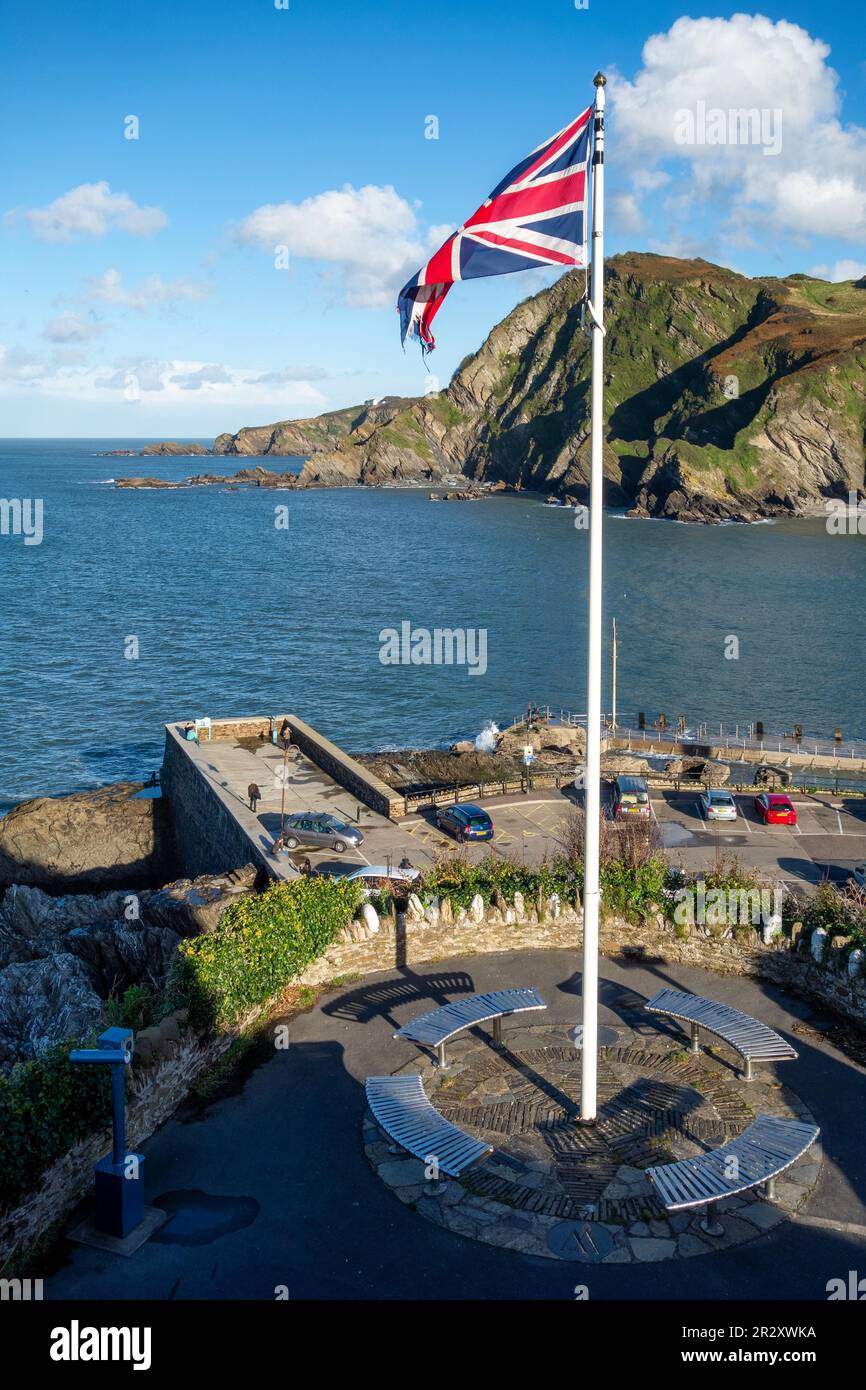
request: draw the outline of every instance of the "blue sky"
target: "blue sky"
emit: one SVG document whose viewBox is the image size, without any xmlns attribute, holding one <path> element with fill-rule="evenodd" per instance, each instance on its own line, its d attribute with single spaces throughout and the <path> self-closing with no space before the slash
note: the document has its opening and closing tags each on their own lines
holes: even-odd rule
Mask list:
<svg viewBox="0 0 866 1390">
<path fill-rule="evenodd" d="M 609 72 L 608 253 L 633 249 L 706 256 L 752 275 L 808 270 L 838 279 L 866 272 L 866 22 L 852 0 L 822 8 L 790 1 L 747 13 L 732 6 L 637 5 L 595 0 L 579 10 L 572 0 L 480 0 L 472 6 L 452 0 L 289 0 L 285 10 L 268 0 L 148 0 L 147 5 L 6 1 L 0 31 L 7 63 L 0 100 L 5 163 L 0 226 L 4 289 L 0 314 L 0 435 L 211 436 L 225 429 L 315 413 L 392 392 L 415 394 L 432 385 L 416 349 L 400 350 L 393 293 L 520 157 L 591 102 L 594 70 Z M 509 307 L 550 280 L 533 272 L 456 286 L 437 320 L 438 346 L 428 368 L 441 385 Z M 675 133 L 675 111 L 696 112 L 701 101 L 708 110 L 761 105 L 780 148 L 684 144 Z M 274 265 L 277 244 L 289 246 L 288 270 Z M 125 139 L 129 116 L 138 118 L 138 139 Z M 424 138 L 435 115 L 439 138 Z"/>
</svg>

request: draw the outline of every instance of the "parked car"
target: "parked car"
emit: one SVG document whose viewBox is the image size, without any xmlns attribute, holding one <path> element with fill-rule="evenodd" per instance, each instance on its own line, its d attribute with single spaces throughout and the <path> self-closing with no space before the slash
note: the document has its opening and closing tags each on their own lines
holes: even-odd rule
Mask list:
<svg viewBox="0 0 866 1390">
<path fill-rule="evenodd" d="M 866 887 L 866 863 L 863 863 L 853 869 L 852 874 L 853 879 L 861 886 Z"/>
<path fill-rule="evenodd" d="M 438 828 L 449 833 L 456 839 L 462 842 L 492 840 L 494 832 L 493 824 L 489 815 L 481 808 L 473 804 L 464 803 L 437 809 L 436 820 Z"/>
<path fill-rule="evenodd" d="M 291 851 L 302 845 L 317 848 L 329 848 L 341 853 L 350 847 L 356 848 L 363 843 L 364 837 L 361 831 L 340 821 L 329 813 L 316 812 L 293 813 L 285 818 L 283 833 L 286 848 Z"/>
<path fill-rule="evenodd" d="M 394 866 L 389 870 L 387 865 L 363 865 L 342 876 L 343 881 L 361 881 L 366 896 L 397 885 L 405 885 L 406 889 L 420 877 L 420 871 L 414 868 L 404 869 Z"/>
<path fill-rule="evenodd" d="M 787 824 L 793 826 L 797 824 L 797 816 L 795 807 L 788 796 L 780 793 L 763 793 L 755 798 L 754 803 L 756 813 L 761 817 L 765 824 Z"/>
<path fill-rule="evenodd" d="M 620 819 L 636 817 L 647 818 L 651 816 L 650 800 L 646 782 L 643 778 L 632 776 L 618 776 L 615 782 L 614 812 L 615 818 Z"/>
<path fill-rule="evenodd" d="M 700 801 L 703 816 L 706 820 L 733 821 L 737 819 L 738 813 L 735 801 L 731 793 L 725 790 L 713 789 L 707 789 L 701 794 Z"/>
</svg>

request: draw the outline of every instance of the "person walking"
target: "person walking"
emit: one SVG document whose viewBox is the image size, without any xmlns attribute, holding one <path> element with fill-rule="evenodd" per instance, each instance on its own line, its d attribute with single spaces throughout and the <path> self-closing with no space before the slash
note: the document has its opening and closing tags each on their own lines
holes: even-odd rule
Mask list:
<svg viewBox="0 0 866 1390">
<path fill-rule="evenodd" d="M 259 787 L 255 782 L 251 782 L 248 787 L 247 793 L 249 800 L 249 804 L 251 811 L 255 812 L 257 804 L 262 795 Z"/>
</svg>

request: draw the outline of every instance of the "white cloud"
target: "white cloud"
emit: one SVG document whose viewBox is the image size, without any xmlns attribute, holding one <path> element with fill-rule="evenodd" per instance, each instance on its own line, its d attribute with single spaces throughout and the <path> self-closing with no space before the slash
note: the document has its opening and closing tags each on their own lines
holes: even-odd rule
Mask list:
<svg viewBox="0 0 866 1390">
<path fill-rule="evenodd" d="M 644 219 L 635 193 L 620 193 L 612 194 L 609 200 L 611 216 L 614 230 L 619 233 L 637 232 L 644 228 Z"/>
<path fill-rule="evenodd" d="M 49 341 L 59 343 L 82 342 L 88 341 L 103 331 L 103 326 L 97 323 L 86 321 L 76 314 L 66 310 L 63 314 L 45 324 L 44 335 Z"/>
<path fill-rule="evenodd" d="M 685 199 L 690 211 L 707 211 L 707 202 L 726 208 L 730 228 L 741 240 L 755 233 L 835 236 L 862 241 L 866 235 L 866 130 L 841 123 L 838 75 L 828 64 L 829 47 L 796 24 L 738 13 L 729 19 L 682 17 L 665 33 L 653 35 L 643 47 L 643 66 L 632 81 L 611 73 L 611 157 L 632 166 L 636 191 L 646 186 L 647 175 L 656 175 L 659 164 L 675 162 L 671 194 Z M 764 143 L 683 143 L 682 112 L 691 112 L 698 120 L 699 109 L 728 113 L 754 109 L 765 114 Z M 765 153 L 764 145 L 778 148 L 776 154 Z"/>
<path fill-rule="evenodd" d="M 7 348 L 0 345 L 0 380 L 21 383 L 28 383 L 41 380 L 51 369 L 46 359 L 40 358 L 19 347 Z"/>
<path fill-rule="evenodd" d="M 111 267 L 98 277 L 91 277 L 88 282 L 88 297 L 108 303 L 141 311 L 156 305 L 181 301 L 200 301 L 209 295 L 210 287 L 205 284 L 185 279 L 166 282 L 157 274 L 147 277 L 135 288 L 123 286 L 121 273 Z"/>
<path fill-rule="evenodd" d="M 857 261 L 852 259 L 839 259 L 830 268 L 825 264 L 812 267 L 807 273 L 811 276 L 836 283 L 844 281 L 858 280 L 866 276 L 866 262 Z"/>
<path fill-rule="evenodd" d="M 451 232 L 453 227 L 432 227 L 422 234 L 416 210 L 390 186 L 367 185 L 359 189 L 347 184 L 341 189 L 324 192 L 297 203 L 266 204 L 246 217 L 235 234 L 241 242 L 258 244 L 273 253 L 276 247 L 286 246 L 292 256 L 339 265 L 343 272 L 347 302 L 362 307 L 378 307 L 393 303 L 400 288 Z"/>
<path fill-rule="evenodd" d="M 83 402 L 127 402 L 155 410 L 185 405 L 193 391 L 207 397 L 208 403 L 231 411 L 232 407 L 315 414 L 327 406 L 326 398 L 306 379 L 268 380 L 282 375 L 228 364 L 134 356 L 121 357 L 109 363 L 88 366 L 66 348 L 45 359 L 20 349 L 0 347 L 0 396 L 19 395 L 22 389 L 47 397 Z M 317 368 L 306 368 L 310 374 L 319 373 Z"/>
<path fill-rule="evenodd" d="M 178 386 L 183 390 L 200 390 L 208 387 L 232 383 L 233 379 L 231 372 L 225 367 L 220 364 L 205 364 L 200 367 L 173 375 L 169 377 L 169 383 Z"/>
<path fill-rule="evenodd" d="M 292 382 L 325 380 L 332 375 L 326 368 L 314 366 L 287 366 L 287 367 L 262 374 L 254 379 L 255 384 L 283 384 Z"/>
<path fill-rule="evenodd" d="M 125 193 L 113 193 L 107 180 L 95 183 L 79 185 L 60 196 L 45 207 L 29 210 L 25 214 L 35 234 L 43 240 L 65 241 L 76 235 L 100 237 L 115 229 L 137 236 L 147 236 L 162 229 L 168 222 L 166 214 L 159 208 L 138 205 Z"/>
</svg>

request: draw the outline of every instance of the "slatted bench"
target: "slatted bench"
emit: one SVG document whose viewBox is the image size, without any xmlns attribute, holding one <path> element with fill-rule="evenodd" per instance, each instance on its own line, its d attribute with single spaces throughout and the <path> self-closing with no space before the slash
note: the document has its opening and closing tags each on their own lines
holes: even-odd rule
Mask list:
<svg viewBox="0 0 866 1390">
<path fill-rule="evenodd" d="M 691 1052 L 700 1052 L 699 1029 L 703 1028 L 725 1041 L 743 1058 L 745 1065 L 744 1080 L 752 1081 L 752 1062 L 757 1060 L 776 1061 L 796 1059 L 799 1054 L 779 1034 L 762 1023 L 730 1007 L 688 992 L 664 989 L 644 1004 L 645 1010 L 667 1015 L 691 1024 Z"/>
<path fill-rule="evenodd" d="M 399 1029 L 393 1036 L 436 1047 L 440 1066 L 445 1067 L 445 1043 L 463 1029 L 493 1019 L 493 1045 L 502 1046 L 501 1019 L 515 1013 L 546 1008 L 546 1004 L 535 990 L 530 988 L 516 988 L 472 996 L 438 1008 L 418 1017 Z"/>
<path fill-rule="evenodd" d="M 715 1237 L 724 1233 L 716 1214 L 717 1202 L 764 1184 L 766 1198 L 773 1201 L 775 1194 L 774 1179 L 798 1160 L 816 1140 L 820 1132 L 819 1127 L 802 1122 L 762 1114 L 742 1133 L 730 1142 L 712 1151 L 667 1165 L 644 1169 L 666 1209 L 673 1212 L 705 1205 L 706 1210 L 699 1224 L 705 1233 Z"/>
<path fill-rule="evenodd" d="M 435 1161 L 439 1169 L 450 1176 L 457 1177 L 493 1152 L 493 1148 L 461 1130 L 444 1119 L 427 1098 L 420 1075 L 366 1077 L 365 1088 L 369 1107 L 379 1124 L 401 1147 L 427 1163 Z"/>
</svg>

